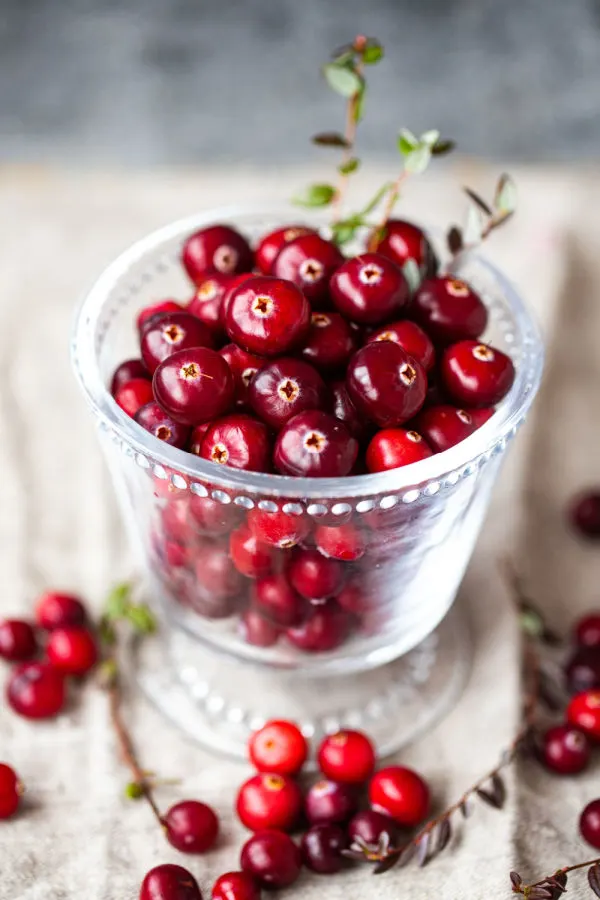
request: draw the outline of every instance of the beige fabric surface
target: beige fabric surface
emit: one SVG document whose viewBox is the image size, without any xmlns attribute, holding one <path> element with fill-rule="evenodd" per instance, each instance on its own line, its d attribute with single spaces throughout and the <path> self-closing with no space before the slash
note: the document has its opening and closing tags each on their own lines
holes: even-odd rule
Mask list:
<svg viewBox="0 0 600 900">
<path fill-rule="evenodd" d="M 129 555 L 91 420 L 69 369 L 68 344 L 73 305 L 106 263 L 136 237 L 171 219 L 217 204 L 284 199 L 309 176 L 304 172 L 224 172 L 69 173 L 7 167 L 0 171 L 0 544 L 2 575 L 0 614 L 26 612 L 35 594 L 47 585 L 79 590 L 97 604 L 110 583 L 130 572 Z M 517 636 L 508 598 L 497 571 L 497 559 L 509 549 L 527 574 L 530 588 L 558 625 L 566 625 L 576 611 L 599 603 L 600 552 L 578 545 L 565 529 L 560 515 L 565 498 L 579 485 L 600 480 L 598 394 L 600 386 L 600 323 L 598 251 L 600 182 L 591 174 L 527 170 L 515 172 L 520 185 L 521 207 L 514 223 L 490 242 L 489 255 L 502 264 L 536 310 L 548 344 L 548 371 L 534 414 L 510 451 L 485 527 L 461 592 L 470 612 L 475 639 L 475 664 L 466 691 L 446 720 L 398 757 L 427 773 L 438 808 L 455 798 L 496 760 L 516 728 L 519 704 Z M 220 811 L 224 835 L 218 850 L 204 857 L 184 858 L 166 845 L 145 805 L 121 800 L 127 776 L 117 757 L 104 697 L 90 686 L 58 723 L 31 725 L 0 707 L 0 758 L 15 764 L 29 789 L 22 815 L 0 826 L 0 900 L 135 900 L 144 871 L 163 861 L 188 864 L 208 897 L 213 877 L 236 866 L 242 832 L 231 813 L 234 787 L 245 776 L 245 767 L 220 761 L 188 742 L 135 693 L 128 697 L 128 716 L 147 766 L 183 782 L 158 793 L 164 806 L 182 797 L 201 797 Z M 574 783 L 556 780 L 530 765 L 509 773 L 509 802 L 501 814 L 481 806 L 465 826 L 459 826 L 450 850 L 424 870 L 398 869 L 376 879 L 358 867 L 330 880 L 306 875 L 290 895 L 313 897 L 367 894 L 375 898 L 476 898 L 509 896 L 508 869 L 539 876 L 581 854 L 575 823 L 582 803 L 597 793 L 597 768 Z M 409 185 L 403 211 L 436 224 L 458 219 L 465 207 L 458 187 L 465 182 L 490 194 L 496 171 L 465 163 Z M 381 180 L 373 170 L 364 176 L 365 194 Z"/>
</svg>

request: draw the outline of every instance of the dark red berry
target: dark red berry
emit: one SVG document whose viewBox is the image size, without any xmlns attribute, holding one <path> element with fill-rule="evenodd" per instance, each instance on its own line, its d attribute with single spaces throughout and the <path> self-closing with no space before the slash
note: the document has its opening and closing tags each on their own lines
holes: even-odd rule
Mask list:
<svg viewBox="0 0 600 900">
<path fill-rule="evenodd" d="M 229 290 L 239 283 L 238 276 L 233 276 L 221 273 L 213 273 L 197 285 L 195 292 L 187 307 L 187 312 L 198 318 L 205 325 L 210 328 L 212 332 L 220 337 L 224 331 L 222 311 L 222 303 Z"/>
<path fill-rule="evenodd" d="M 391 219 L 386 223 L 385 232 L 382 236 L 378 235 L 375 241 L 375 250 L 390 259 L 402 268 L 409 260 L 414 261 L 422 275 L 429 275 L 434 274 L 437 268 L 437 260 L 432 247 L 423 231 L 415 225 L 407 221 Z"/>
<path fill-rule="evenodd" d="M 244 237 L 232 227 L 224 225 L 215 225 L 197 231 L 186 240 L 182 252 L 182 263 L 192 281 L 198 285 L 209 275 L 215 272 L 230 275 L 252 270 L 253 256 L 250 246 Z"/>
<path fill-rule="evenodd" d="M 593 742 L 600 742 L 600 690 L 594 689 L 583 691 L 572 698 L 567 709 L 567 719 L 573 725 L 581 729 Z"/>
<path fill-rule="evenodd" d="M 166 314 L 174 313 L 183 311 L 182 305 L 174 300 L 170 299 L 166 299 L 154 303 L 144 308 L 138 313 L 136 321 L 137 328 L 140 334 L 151 320 L 157 321 L 159 316 Z"/>
<path fill-rule="evenodd" d="M 214 342 L 213 334 L 207 326 L 194 316 L 186 312 L 180 312 L 163 316 L 155 323 L 151 324 L 145 329 L 141 339 L 141 352 L 143 360 L 149 372 L 153 374 L 162 361 L 168 358 L 178 351 L 199 347 L 212 347 Z"/>
<path fill-rule="evenodd" d="M 431 371 L 435 363 L 435 350 L 432 342 L 427 334 L 416 324 L 409 320 L 402 320 L 384 325 L 369 335 L 367 342 L 391 341 L 400 345 L 406 352 L 420 363 L 426 372 Z"/>
<path fill-rule="evenodd" d="M 377 811 L 388 815 L 401 825 L 407 827 L 414 827 L 421 823 L 428 814 L 430 802 L 428 786 L 420 775 L 408 768 L 400 766 L 391 766 L 374 773 L 369 785 L 369 800 L 372 807 Z"/>
<path fill-rule="evenodd" d="M 152 383 L 146 378 L 137 378 L 127 382 L 118 389 L 114 398 L 119 407 L 126 413 L 133 418 L 142 407 L 153 400 L 153 396 Z"/>
<path fill-rule="evenodd" d="M 98 650 L 96 641 L 91 632 L 83 628 L 68 627 L 55 629 L 50 634 L 46 648 L 47 657 L 52 666 L 64 674 L 80 676 L 85 674 L 93 668 L 98 659 Z"/>
<path fill-rule="evenodd" d="M 257 884 L 252 876 L 244 872 L 229 872 L 222 875 L 218 878 L 213 886 L 211 896 L 212 900 L 260 900 L 260 891 Z"/>
<path fill-rule="evenodd" d="M 198 801 L 188 800 L 177 803 L 169 809 L 163 818 L 167 838 L 172 845 L 182 853 L 201 854 L 212 848 L 216 841 L 219 830 L 219 821 L 214 811 L 207 805 Z"/>
<path fill-rule="evenodd" d="M 600 689 L 600 648 L 594 647 L 578 647 L 565 663 L 565 680 L 568 691 L 573 694 L 592 689 Z"/>
<path fill-rule="evenodd" d="M 306 816 L 311 824 L 341 824 L 346 822 L 355 814 L 357 807 L 357 798 L 353 788 L 348 785 L 335 782 L 331 780 L 322 779 L 310 787 L 305 798 L 305 810 Z"/>
<path fill-rule="evenodd" d="M 241 635 L 245 642 L 254 646 L 267 648 L 276 644 L 281 633 L 281 629 L 262 616 L 256 609 L 249 608 L 244 611 L 241 617 L 239 624 L 239 630 Z"/>
<path fill-rule="evenodd" d="M 8 703 L 15 712 L 28 719 L 42 719 L 55 717 L 62 711 L 66 700 L 66 689 L 63 675 L 50 664 L 29 662 L 20 664 L 12 672 L 7 683 L 6 694 Z"/>
<path fill-rule="evenodd" d="M 344 381 L 338 381 L 331 384 L 331 391 L 333 402 L 332 414 L 343 423 L 353 437 L 360 441 L 364 439 L 372 428 L 371 423 L 359 414 L 350 398 Z"/>
<path fill-rule="evenodd" d="M 376 253 L 363 253 L 343 263 L 333 274 L 330 280 L 330 288 L 333 301 L 338 310 L 349 319 L 360 324 L 373 325 L 388 321 L 398 315 L 408 302 L 410 297 L 409 286 L 400 268 L 386 257 Z"/>
<path fill-rule="evenodd" d="M 264 617 L 277 626 L 286 628 L 300 624 L 306 616 L 308 611 L 306 603 L 302 597 L 294 591 L 283 574 L 274 574 L 258 579 L 252 587 L 251 603 L 260 613 Z"/>
<path fill-rule="evenodd" d="M 154 400 L 141 408 L 135 416 L 136 422 L 147 431 L 152 434 L 158 439 L 178 448 L 184 448 L 188 442 L 190 434 L 190 428 L 172 420 Z"/>
<path fill-rule="evenodd" d="M 248 511 L 247 522 L 252 532 L 259 541 L 284 549 L 289 549 L 303 540 L 308 534 L 310 530 L 310 523 L 307 517 L 288 514 L 281 510 L 271 512 L 257 508 Z"/>
<path fill-rule="evenodd" d="M 471 407 L 488 407 L 500 402 L 509 391 L 514 381 L 515 369 L 511 359 L 506 354 L 489 346 L 473 340 L 464 340 L 447 348 L 441 360 L 441 374 L 445 390 L 460 405 Z"/>
<path fill-rule="evenodd" d="M 600 538 L 600 492 L 596 490 L 592 490 L 581 494 L 572 502 L 570 509 L 570 516 L 571 522 L 574 528 L 581 536 L 592 539 Z"/>
<path fill-rule="evenodd" d="M 399 345 L 393 342 L 383 341 L 366 344 L 351 359 L 347 371 L 346 384 L 350 398 L 359 412 L 368 417 L 380 427 L 392 427 L 403 424 L 420 410 L 425 400 L 427 389 L 427 378 L 422 366 Z"/>
<path fill-rule="evenodd" d="M 346 612 L 356 616 L 360 616 L 372 610 L 377 603 L 377 598 L 372 595 L 366 588 L 363 582 L 360 578 L 355 577 L 346 583 L 336 598 L 337 605 Z"/>
<path fill-rule="evenodd" d="M 326 402 L 326 389 L 324 381 L 314 367 L 304 361 L 285 357 L 266 364 L 252 379 L 248 392 L 248 401 L 253 411 L 268 425 L 278 431 L 295 415 L 306 410 L 323 409 Z"/>
<path fill-rule="evenodd" d="M 226 318 L 226 330 L 231 340 L 249 352 L 269 357 L 282 355 L 302 342 L 308 331 L 310 320 L 310 306 L 301 291 L 294 285 L 281 279 L 268 276 L 257 276 L 248 279 L 231 292 L 228 299 Z"/>
<path fill-rule="evenodd" d="M 156 399 L 172 418 L 184 424 L 193 426 L 218 417 L 226 413 L 233 403 L 235 386 L 232 373 L 224 359 L 214 350 L 199 347 L 176 352 L 159 365 L 154 375 L 153 388 Z"/>
<path fill-rule="evenodd" d="M 232 414 L 214 422 L 207 431 L 202 441 L 200 456 L 213 462 L 248 471 L 261 472 L 269 472 L 271 462 L 271 441 L 267 426 L 255 418 L 244 414 Z"/>
<path fill-rule="evenodd" d="M 328 526 L 320 525 L 316 528 L 314 538 L 318 550 L 327 557 L 345 561 L 353 561 L 359 559 L 364 553 L 366 549 L 366 542 L 362 533 L 353 525 L 349 523 L 337 526 Z"/>
<path fill-rule="evenodd" d="M 328 300 L 329 280 L 334 271 L 343 263 L 344 259 L 337 247 L 317 234 L 307 234 L 299 237 L 285 245 L 276 258 L 272 270 L 275 276 L 292 282 L 299 287 L 313 306 L 318 306 Z"/>
<path fill-rule="evenodd" d="M 597 849 L 600 849 L 600 799 L 596 799 L 587 804 L 580 816 L 579 826 L 582 837 L 592 846 Z"/>
<path fill-rule="evenodd" d="M 559 774 L 571 775 L 579 773 L 585 769 L 590 759 L 591 749 L 589 742 L 584 732 L 570 724 L 565 724 L 549 728 L 543 736 L 541 750 L 543 762 L 548 769 Z"/>
<path fill-rule="evenodd" d="M 37 642 L 34 630 L 28 622 L 16 619 L 0 620 L 0 658 L 13 662 L 20 662 L 31 658 L 37 652 Z"/>
<path fill-rule="evenodd" d="M 205 591 L 214 598 L 233 598 L 241 590 L 243 579 L 239 572 L 232 566 L 228 551 L 228 547 L 218 543 L 204 543 L 199 550 L 195 566 L 196 583 Z"/>
<path fill-rule="evenodd" d="M 85 625 L 87 618 L 86 610 L 81 600 L 74 595 L 52 591 L 48 591 L 42 594 L 37 601 L 35 608 L 35 618 L 38 626 L 49 631 L 59 628 L 72 626 L 76 627 Z"/>
<path fill-rule="evenodd" d="M 358 443 L 341 421 L 329 414 L 318 410 L 307 410 L 296 415 L 282 428 L 276 440 L 273 459 L 277 469 L 284 474 L 305 477 L 342 477 L 350 474 L 358 455 Z"/>
<path fill-rule="evenodd" d="M 240 508 L 232 504 L 223 504 L 211 498 L 192 495 L 189 498 L 189 505 L 184 508 L 189 510 L 190 518 L 194 525 L 200 532 L 214 537 L 229 533 L 238 523 L 242 514 Z"/>
<path fill-rule="evenodd" d="M 279 253 L 284 246 L 289 243 L 304 235 L 311 234 L 316 234 L 315 230 L 299 225 L 289 225 L 275 230 L 269 233 L 262 238 L 255 250 L 255 257 L 256 263 L 261 272 L 267 275 L 272 274 L 272 270 L 274 262 Z"/>
<path fill-rule="evenodd" d="M 162 864 L 150 870 L 146 875 L 141 886 L 139 900 L 202 900 L 201 892 L 193 875 L 183 867 L 173 864 Z"/>
<path fill-rule="evenodd" d="M 343 859 L 342 852 L 347 846 L 347 840 L 343 829 L 336 825 L 321 824 L 312 826 L 304 835 L 301 844 L 302 855 L 305 866 L 312 871 L 321 874 L 336 874 L 343 866 Z"/>
<path fill-rule="evenodd" d="M 240 857 L 241 868 L 255 879 L 263 887 L 270 889 L 281 889 L 289 886 L 296 880 L 300 873 L 302 862 L 300 850 L 290 837 L 281 831 L 271 830 L 266 830 L 254 834 L 243 846 Z"/>
<path fill-rule="evenodd" d="M 465 282 L 451 276 L 441 276 L 424 281 L 414 296 L 411 306 L 411 315 L 427 332 L 436 343 L 449 344 L 462 340 L 479 338 L 487 326 L 488 316 L 487 308 L 477 293 Z"/>
<path fill-rule="evenodd" d="M 350 631 L 350 621 L 346 613 L 333 604 L 314 606 L 303 623 L 286 631 L 286 638 L 294 646 L 302 651 L 311 653 L 330 652 L 344 643 Z"/>
<path fill-rule="evenodd" d="M 345 578 L 345 569 L 342 563 L 334 559 L 324 557 L 318 550 L 311 548 L 305 548 L 295 551 L 287 568 L 287 576 L 290 583 L 297 592 L 306 599 L 315 602 L 320 602 L 336 595 L 343 585 Z"/>
<path fill-rule="evenodd" d="M 374 810 L 364 810 L 355 814 L 348 826 L 348 836 L 351 842 L 358 840 L 377 846 L 380 842 L 383 835 L 387 833 L 391 846 L 395 842 L 398 832 L 398 827 L 392 818 Z"/>
<path fill-rule="evenodd" d="M 576 624 L 574 632 L 576 641 L 579 646 L 588 647 L 600 648 L 600 613 L 590 613 L 579 620 Z"/>
<path fill-rule="evenodd" d="M 442 452 L 459 443 L 465 439 L 476 430 L 475 422 L 471 411 L 460 409 L 452 405 L 445 404 L 431 406 L 421 411 L 414 423 L 415 426 L 435 452 Z"/>
<path fill-rule="evenodd" d="M 312 312 L 310 328 L 302 349 L 302 355 L 306 361 L 325 373 L 343 369 L 356 348 L 357 341 L 355 331 L 351 326 L 339 313 L 331 312 Z"/>
<path fill-rule="evenodd" d="M 257 578 L 271 574 L 279 552 L 271 545 L 265 544 L 259 541 L 246 523 L 242 523 L 230 534 L 230 556 L 237 570 L 249 578 Z"/>
<path fill-rule="evenodd" d="M 376 757 L 375 750 L 371 741 L 363 732 L 352 730 L 343 730 L 324 738 L 318 750 L 317 761 L 320 769 L 327 778 L 337 782 L 342 782 L 352 784 L 359 784 L 367 780 L 372 773 L 375 765 Z"/>
<path fill-rule="evenodd" d="M 261 728 L 253 733 L 249 741 L 248 748 L 250 760 L 257 770 L 261 772 L 269 772 L 281 775 L 294 775 L 300 771 L 308 755 L 308 745 L 301 731 L 295 723 L 284 720 L 273 720 L 268 722 Z"/>
<path fill-rule="evenodd" d="M 114 372 L 111 383 L 111 393 L 114 397 L 119 389 L 128 382 L 137 379 L 143 379 L 150 380 L 151 376 L 141 359 L 131 359 L 120 364 Z"/>
<path fill-rule="evenodd" d="M 291 831 L 296 824 L 302 809 L 302 792 L 294 780 L 286 775 L 261 772 L 245 782 L 239 790 L 236 803 L 236 810 L 241 823 L 251 830 L 258 831 L 266 829 L 274 829 L 284 831 Z"/>
<path fill-rule="evenodd" d="M 417 431 L 398 428 L 390 428 L 378 431 L 371 440 L 366 451 L 366 462 L 369 472 L 381 472 L 418 462 L 434 455 L 429 445 Z"/>
<path fill-rule="evenodd" d="M 24 790 L 23 786 L 14 770 L 8 764 L 0 763 L 0 820 L 4 820 L 13 816 L 16 812 L 19 806 L 21 796 Z"/>
<path fill-rule="evenodd" d="M 250 384 L 256 374 L 267 361 L 263 358 L 247 352 L 235 344 L 231 343 L 223 347 L 219 352 L 227 362 L 233 374 L 235 383 L 235 394 L 236 400 L 240 403 L 246 403 Z"/>
</svg>

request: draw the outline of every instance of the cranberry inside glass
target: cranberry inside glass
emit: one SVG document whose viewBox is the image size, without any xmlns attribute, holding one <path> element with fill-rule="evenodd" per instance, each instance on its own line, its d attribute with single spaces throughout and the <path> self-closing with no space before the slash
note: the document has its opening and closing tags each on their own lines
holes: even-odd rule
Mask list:
<svg viewBox="0 0 600 900">
<path fill-rule="evenodd" d="M 327 393 L 325 383 L 315 368 L 307 363 L 297 359 L 284 357 L 262 367 L 252 379 L 248 391 L 248 402 L 255 413 L 274 430 L 279 430 L 295 415 L 306 410 L 322 409 L 326 405 Z"/>
<path fill-rule="evenodd" d="M 286 280 L 267 276 L 257 276 L 246 280 L 230 293 L 228 300 L 225 324 L 230 339 L 246 351 L 268 357 L 279 356 L 299 345 L 308 331 L 310 320 L 310 307 L 305 295 L 293 284 Z"/>
<path fill-rule="evenodd" d="M 234 228 L 224 225 L 214 225 L 200 230 L 189 237 L 185 242 L 182 253 L 182 263 L 192 281 L 196 283 L 201 282 L 207 275 L 215 272 L 230 275 L 251 270 L 253 262 L 252 251 L 246 239 Z"/>
<path fill-rule="evenodd" d="M 427 380 L 423 367 L 398 344 L 386 341 L 369 343 L 362 348 L 352 357 L 347 370 L 346 384 L 349 395 L 357 410 L 381 427 L 400 425 L 418 413 L 424 403 L 427 389 Z"/>
<path fill-rule="evenodd" d="M 374 253 L 364 253 L 347 261 L 335 271 L 330 281 L 330 288 L 334 302 L 338 310 L 350 320 L 360 324 L 378 324 L 394 318 L 408 303 L 410 296 L 409 286 L 401 270 L 392 262 L 384 256 Z"/>
<path fill-rule="evenodd" d="M 424 281 L 416 293 L 411 306 L 411 315 L 422 327 L 436 343 L 447 344 L 462 340 L 479 338 L 485 330 L 488 320 L 488 312 L 486 306 L 476 292 L 463 280 L 449 276 L 441 276 Z"/>
<path fill-rule="evenodd" d="M 273 264 L 272 271 L 279 278 L 292 282 L 300 288 L 305 296 L 315 308 L 327 302 L 330 277 L 343 262 L 343 257 L 337 247 L 316 234 L 308 234 L 299 237 L 285 245 L 278 254 Z"/>
<path fill-rule="evenodd" d="M 329 414 L 316 410 L 310 410 L 296 415 L 282 428 L 275 443 L 274 456 L 275 465 L 283 474 L 307 477 L 342 477 L 350 474 L 358 454 L 358 444 L 341 422 Z"/>
<path fill-rule="evenodd" d="M 214 350 L 199 347 L 188 350 L 182 350 L 173 354 L 161 363 L 154 374 L 153 389 L 157 401 L 174 420 L 186 425 L 195 425 L 214 419 L 228 411 L 233 401 L 235 387 L 233 376 L 225 360 Z"/>
</svg>

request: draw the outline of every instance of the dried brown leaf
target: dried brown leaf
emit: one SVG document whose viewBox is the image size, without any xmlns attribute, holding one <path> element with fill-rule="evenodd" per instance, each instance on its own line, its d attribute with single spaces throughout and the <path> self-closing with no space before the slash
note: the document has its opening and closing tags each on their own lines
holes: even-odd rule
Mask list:
<svg viewBox="0 0 600 900">
<path fill-rule="evenodd" d="M 493 808 L 500 809 L 502 805 L 499 801 L 495 794 L 483 788 L 478 788 L 476 791 L 477 796 L 483 801 Z"/>
<path fill-rule="evenodd" d="M 470 797 L 463 799 L 460 805 L 460 811 L 464 819 L 468 819 L 472 815 L 473 811 L 473 804 Z"/>
<path fill-rule="evenodd" d="M 492 790 L 491 792 L 497 803 L 498 808 L 502 808 L 506 801 L 506 789 L 504 781 L 497 771 L 492 777 L 491 782 L 492 786 Z"/>
<path fill-rule="evenodd" d="M 588 870 L 588 882 L 591 889 L 596 896 L 600 898 L 600 864 L 597 863 Z"/>
<path fill-rule="evenodd" d="M 348 148 L 350 145 L 346 138 L 342 134 L 335 132 L 325 132 L 316 134 L 311 138 L 312 142 L 318 145 L 342 148 Z"/>
<path fill-rule="evenodd" d="M 377 875 L 382 874 L 388 871 L 396 865 L 400 863 L 401 854 L 395 853 L 391 853 L 390 855 L 376 864 L 373 870 L 373 874 Z"/>
<path fill-rule="evenodd" d="M 552 900 L 553 896 L 553 892 L 550 889 L 537 885 L 530 888 L 527 894 L 528 900 Z"/>
<path fill-rule="evenodd" d="M 511 883 L 516 892 L 520 892 L 518 890 L 522 883 L 522 879 L 520 875 L 515 871 L 510 871 L 510 877 Z"/>
<path fill-rule="evenodd" d="M 449 249 L 452 254 L 456 254 L 462 250 L 463 246 L 462 231 L 456 226 L 452 226 L 447 233 L 447 244 Z"/>
<path fill-rule="evenodd" d="M 452 835 L 452 826 L 449 818 L 445 818 L 440 821 L 437 831 L 436 853 L 442 852 L 447 847 Z"/>
<path fill-rule="evenodd" d="M 493 215 L 492 209 L 490 207 L 476 192 L 466 186 L 462 188 L 467 195 L 479 208 L 483 213 L 489 217 Z"/>
<path fill-rule="evenodd" d="M 421 837 L 417 843 L 417 863 L 419 867 L 423 867 L 428 863 L 431 840 L 431 832 L 425 832 Z"/>
</svg>

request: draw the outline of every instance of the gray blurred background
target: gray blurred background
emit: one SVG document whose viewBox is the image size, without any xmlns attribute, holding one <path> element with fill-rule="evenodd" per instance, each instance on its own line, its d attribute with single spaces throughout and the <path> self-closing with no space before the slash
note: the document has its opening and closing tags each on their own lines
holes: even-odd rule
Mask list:
<svg viewBox="0 0 600 900">
<path fill-rule="evenodd" d="M 371 72 L 367 122 L 362 130 L 361 148 L 373 157 L 394 152 L 394 135 L 401 124 L 417 130 L 437 126 L 470 154 L 517 160 L 558 160 L 597 157 L 600 149 L 600 0 L 120 0 L 0 0 L 0 158 L 11 160 L 52 160 L 85 163 L 141 164 L 301 161 L 318 152 L 307 145 L 311 132 L 341 126 L 342 102 L 319 80 L 318 67 L 332 49 L 360 32 L 381 38 L 386 49 L 386 62 Z"/>
</svg>

